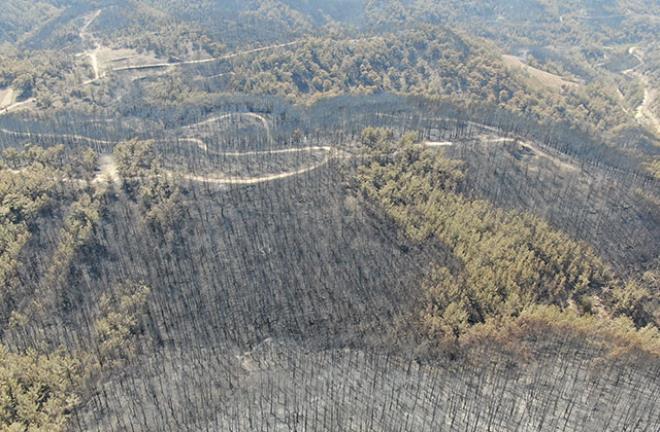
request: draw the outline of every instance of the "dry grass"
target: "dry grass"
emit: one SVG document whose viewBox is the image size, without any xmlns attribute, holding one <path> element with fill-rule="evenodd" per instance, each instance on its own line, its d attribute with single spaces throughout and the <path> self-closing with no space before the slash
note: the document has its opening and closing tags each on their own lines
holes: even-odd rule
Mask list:
<svg viewBox="0 0 660 432">
<path fill-rule="evenodd" d="M 561 76 L 550 73 L 533 67 L 526 64 L 518 57 L 510 55 L 503 55 L 503 59 L 504 63 L 508 68 L 526 73 L 528 85 L 529 84 L 536 87 L 542 87 L 554 90 L 559 91 L 564 87 L 575 89 L 579 87 L 579 83 L 569 80 Z"/>
<path fill-rule="evenodd" d="M 127 48 L 114 48 L 105 46 L 101 46 L 97 54 L 99 63 L 103 69 L 112 69 L 112 68 L 128 66 L 135 64 L 141 64 L 153 62 L 157 62 L 158 60 L 153 53 L 140 53 L 133 49 Z"/>
</svg>

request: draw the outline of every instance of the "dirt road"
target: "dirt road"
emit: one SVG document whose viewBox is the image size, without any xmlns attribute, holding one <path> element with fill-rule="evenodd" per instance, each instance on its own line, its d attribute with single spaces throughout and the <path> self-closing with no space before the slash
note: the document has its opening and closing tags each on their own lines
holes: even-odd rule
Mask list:
<svg viewBox="0 0 660 432">
<path fill-rule="evenodd" d="M 658 96 L 658 90 L 651 85 L 650 80 L 647 76 L 639 71 L 645 64 L 644 56 L 638 47 L 634 46 L 629 49 L 629 54 L 633 55 L 640 62 L 637 66 L 623 71 L 623 74 L 637 78 L 642 84 L 644 91 L 644 97 L 641 103 L 635 110 L 635 117 L 639 123 L 651 130 L 655 134 L 660 137 L 660 121 L 652 109 L 653 104 Z"/>
<path fill-rule="evenodd" d="M 186 65 L 202 64 L 226 60 L 240 56 L 270 50 L 291 46 L 301 43 L 303 41 L 294 41 L 291 42 L 244 50 L 221 56 L 205 59 L 174 62 L 169 62 L 145 64 L 129 66 L 119 67 L 111 69 L 114 72 L 119 72 L 137 70 L 144 70 L 176 67 Z"/>
<path fill-rule="evenodd" d="M 99 9 L 89 18 L 81 28 L 79 32 L 79 37 L 84 41 L 93 45 L 95 48 L 91 49 L 80 54 L 85 55 L 89 58 L 94 74 L 94 80 L 97 80 L 101 77 L 99 64 L 98 59 L 98 53 L 100 49 L 100 45 L 93 36 L 89 33 L 87 31 L 90 26 L 100 15 L 102 11 Z"/>
<path fill-rule="evenodd" d="M 224 185 L 251 185 L 283 179 L 303 174 L 317 169 L 328 163 L 334 157 L 341 157 L 340 153 L 335 153 L 331 146 L 311 146 L 258 151 L 234 152 L 217 152 L 217 154 L 230 157 L 236 157 L 294 153 L 303 152 L 322 151 L 326 152 L 326 157 L 320 162 L 297 170 L 281 173 L 250 177 L 226 177 L 219 171 L 217 177 L 213 175 L 197 175 L 177 172 L 169 170 L 163 170 L 164 176 L 181 178 L 190 181 Z M 44 134 L 15 131 L 0 127 L 0 133 L 23 137 L 37 137 L 58 140 L 78 141 L 100 145 L 115 145 L 121 143 L 117 141 L 103 140 L 75 134 Z M 116 161 L 112 154 L 104 154 L 99 157 L 97 174 L 91 183 L 118 183 L 121 179 L 118 170 Z M 207 124 L 236 115 L 245 115 L 262 121 L 270 136 L 270 125 L 267 119 L 257 113 L 230 113 L 211 118 L 182 128 L 184 130 L 189 130 L 197 126 Z M 179 138 L 179 141 L 192 141 L 203 149 L 207 149 L 206 143 L 199 138 L 193 137 Z M 86 180 L 65 178 L 59 180 L 66 182 L 84 183 Z"/>
<path fill-rule="evenodd" d="M 23 137 L 30 137 L 54 139 L 54 140 L 59 139 L 70 141 L 80 141 L 87 142 L 92 144 L 107 145 L 111 145 L 118 144 L 118 141 L 113 141 L 98 139 L 80 135 L 72 134 L 58 134 L 38 133 L 34 133 L 10 130 L 4 128 L 0 128 L 0 132 L 5 134 Z"/>
<path fill-rule="evenodd" d="M 25 107 L 34 102 L 35 100 L 34 98 L 30 98 L 23 101 L 17 102 L 15 102 L 10 105 L 0 109 L 0 114 L 5 114 L 18 109 L 22 107 Z"/>
<path fill-rule="evenodd" d="M 214 117 L 189 125 L 183 127 L 182 130 L 188 130 L 198 128 L 198 127 L 217 122 L 228 118 L 245 116 L 246 117 L 255 119 L 259 121 L 262 125 L 266 131 L 269 143 L 273 141 L 273 139 L 270 127 L 270 122 L 263 116 L 259 114 L 255 113 L 245 112 L 247 113 L 230 113 L 221 115 Z"/>
<path fill-rule="evenodd" d="M 453 142 L 447 141 L 440 141 L 442 142 L 434 141 L 426 141 L 425 140 L 424 145 L 428 147 L 438 147 L 453 146 L 454 144 Z"/>
</svg>

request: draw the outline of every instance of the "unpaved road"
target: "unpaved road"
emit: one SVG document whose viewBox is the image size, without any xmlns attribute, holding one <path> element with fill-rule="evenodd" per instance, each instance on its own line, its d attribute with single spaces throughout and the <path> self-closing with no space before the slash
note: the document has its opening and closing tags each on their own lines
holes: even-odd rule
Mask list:
<svg viewBox="0 0 660 432">
<path fill-rule="evenodd" d="M 652 109 L 652 105 L 657 97 L 657 89 L 650 88 L 649 79 L 645 75 L 642 79 L 644 86 L 644 98 L 641 104 L 636 108 L 636 119 L 654 131 L 656 135 L 660 136 L 660 121 L 656 116 Z"/>
<path fill-rule="evenodd" d="M 100 69 L 98 61 L 98 53 L 100 49 L 100 45 L 91 34 L 87 32 L 87 31 L 90 26 L 100 15 L 102 10 L 99 9 L 89 18 L 81 28 L 79 32 L 79 37 L 84 41 L 92 44 L 95 47 L 91 50 L 86 51 L 80 54 L 88 56 L 94 73 L 94 80 L 98 80 L 101 76 L 100 73 Z"/>
<path fill-rule="evenodd" d="M 197 182 L 226 185 L 251 185 L 279 180 L 303 174 L 317 169 L 328 163 L 331 158 L 327 156 L 324 160 L 314 165 L 289 172 L 256 177 L 241 178 L 221 177 L 201 176 L 189 174 L 179 174 L 181 178 Z M 175 174 L 170 172 L 170 174 L 175 175 Z"/>
<path fill-rule="evenodd" d="M 250 118 L 255 119 L 260 122 L 264 129 L 266 130 L 268 141 L 271 142 L 273 141 L 270 125 L 270 121 L 260 114 L 247 112 L 248 113 L 233 113 L 225 114 L 214 117 L 189 125 L 183 127 L 182 130 L 188 130 L 193 129 L 229 118 L 234 117 L 246 117 Z"/>
<path fill-rule="evenodd" d="M 221 56 L 204 59 L 173 62 L 149 63 L 129 66 L 117 67 L 110 70 L 114 72 L 119 72 L 141 70 L 163 69 L 170 70 L 176 67 L 187 65 L 192 65 L 210 63 L 234 58 L 245 55 L 297 45 L 305 41 L 303 40 L 290 41 L 292 42 L 276 44 L 258 48 L 243 50 Z M 380 36 L 343 40 L 347 43 L 354 43 L 360 41 L 365 41 L 369 40 L 382 39 Z M 227 72 L 212 76 L 207 78 L 229 74 L 235 74 L 232 72 Z"/>
<path fill-rule="evenodd" d="M 147 70 L 164 69 L 163 74 L 168 73 L 174 68 L 185 65 L 190 65 L 203 64 L 232 59 L 237 57 L 296 45 L 305 41 L 303 40 L 296 40 L 294 41 L 238 51 L 220 56 L 195 60 L 186 60 L 174 62 L 162 62 L 146 63 L 128 66 L 115 67 L 108 70 L 111 72 L 117 72 Z M 99 58 L 99 54 L 103 48 L 98 41 L 88 30 L 91 25 L 102 13 L 102 8 L 93 13 L 79 30 L 79 38 L 90 44 L 95 48 L 78 53 L 77 56 L 87 56 L 94 73 L 94 77 L 83 82 L 82 85 L 88 85 L 107 77 L 106 70 L 100 63 Z M 381 38 L 381 37 L 369 37 L 367 38 L 349 39 L 344 41 L 348 43 Z M 234 74 L 234 72 L 228 72 L 224 73 L 218 74 L 210 77 L 215 77 Z M 143 76 L 132 79 L 135 80 L 146 78 Z"/>
<path fill-rule="evenodd" d="M 322 161 L 313 165 L 293 171 L 269 175 L 250 177 L 221 177 L 197 175 L 185 173 L 181 173 L 169 170 L 162 170 L 165 175 L 160 175 L 140 177 L 142 179 L 168 177 L 179 178 L 195 182 L 223 185 L 252 185 L 274 181 L 300 175 L 317 169 L 328 163 L 331 158 L 328 156 Z M 121 179 L 118 173 L 116 161 L 112 155 L 106 154 L 99 157 L 99 168 L 95 177 L 90 182 L 95 184 L 118 183 Z M 87 180 L 66 177 L 62 178 L 57 178 L 53 177 L 53 179 L 64 183 L 87 184 Z M 24 169 L 8 169 L 8 171 L 18 174 L 24 171 Z"/>
<path fill-rule="evenodd" d="M 221 56 L 206 59 L 182 61 L 178 62 L 172 62 L 154 63 L 120 67 L 110 69 L 114 72 L 118 72 L 136 70 L 141 70 L 167 68 L 177 67 L 185 65 L 204 64 L 233 58 L 244 55 L 270 50 L 291 46 L 301 43 L 302 41 L 299 40 L 290 42 L 263 47 L 239 51 Z"/>
<path fill-rule="evenodd" d="M 291 42 L 235 52 L 221 56 L 205 59 L 174 62 L 151 63 L 128 66 L 117 67 L 110 69 L 111 72 L 142 71 L 146 71 L 160 69 L 164 69 L 163 74 L 167 73 L 174 68 L 185 65 L 189 65 L 209 63 L 233 58 L 244 55 L 291 46 L 301 43 L 300 40 Z M 84 81 L 82 85 L 88 85 L 98 81 L 106 77 L 106 72 L 101 72 L 98 63 L 98 53 L 101 48 L 97 43 L 94 49 L 80 54 L 90 56 L 90 62 L 94 71 L 95 77 L 91 79 Z M 146 78 L 144 75 L 133 79 L 133 81 Z"/>
<path fill-rule="evenodd" d="M 71 141 L 81 141 L 86 142 L 92 144 L 107 145 L 111 145 L 118 144 L 118 141 L 111 141 L 93 138 L 85 136 L 73 134 L 60 134 L 38 133 L 34 133 L 10 130 L 4 128 L 0 128 L 0 132 L 5 134 L 23 137 L 30 137 L 54 139 L 59 139 Z"/>
<path fill-rule="evenodd" d="M 189 142 L 193 143 L 204 152 L 227 157 L 239 157 L 252 156 L 265 155 L 284 154 L 299 153 L 319 151 L 329 151 L 333 148 L 329 146 L 312 146 L 277 149 L 272 149 L 253 151 L 225 152 L 210 151 L 207 143 L 201 139 L 188 137 L 178 139 L 179 142 Z"/>
<path fill-rule="evenodd" d="M 424 145 L 428 147 L 440 147 L 453 146 L 454 144 L 453 142 L 447 141 L 426 141 L 425 140 Z"/>
<path fill-rule="evenodd" d="M 488 136 L 481 134 L 478 138 L 484 141 L 494 143 L 512 142 L 517 141 L 535 151 L 541 157 L 551 160 L 559 167 L 566 170 L 578 170 L 577 166 L 569 161 L 562 158 L 541 147 L 538 143 L 531 142 L 520 136 L 500 136 L 500 130 L 495 127 L 473 121 L 460 121 L 466 125 L 489 133 L 495 136 Z M 447 141 L 435 142 L 427 140 L 426 145 L 430 147 L 443 147 L 454 145 L 454 143 Z M 438 117 L 434 118 L 424 118 L 427 120 L 444 121 L 459 122 L 460 120 L 454 119 L 447 117 Z M 397 118 L 391 114 L 379 113 L 378 116 L 392 118 Z"/>
<path fill-rule="evenodd" d="M 322 151 L 326 152 L 326 156 L 321 162 L 294 171 L 251 177 L 231 177 L 207 175 L 195 175 L 167 170 L 163 170 L 165 176 L 176 177 L 191 181 L 222 185 L 251 185 L 283 179 L 303 174 L 317 169 L 325 165 L 334 157 L 341 157 L 341 153 L 335 153 L 333 148 L 329 146 L 309 146 L 311 147 L 290 148 L 259 151 L 235 152 L 217 152 L 218 154 L 231 157 L 280 154 L 303 152 Z M 23 137 L 35 137 L 85 142 L 90 144 L 105 145 L 115 145 L 121 143 L 117 141 L 102 140 L 75 134 L 36 134 L 0 128 L 0 133 Z M 116 160 L 111 154 L 104 154 L 99 157 L 99 165 L 97 174 L 91 183 L 115 183 L 120 181 Z M 180 129 L 187 130 L 203 124 L 207 124 L 236 115 L 243 115 L 257 119 L 265 126 L 270 136 L 270 126 L 267 119 L 257 113 L 233 113 L 221 115 Z M 193 137 L 179 138 L 179 141 L 191 141 L 206 149 L 206 144 L 201 139 Z M 86 180 L 65 178 L 60 180 L 66 182 L 84 183 Z"/>
<path fill-rule="evenodd" d="M 98 17 L 101 13 L 103 11 L 100 9 L 96 11 L 95 12 L 90 18 L 81 28 L 79 32 L 79 37 L 84 40 L 88 40 L 91 36 L 87 31 L 90 26 Z"/>
<path fill-rule="evenodd" d="M 0 109 L 0 114 L 5 114 L 20 108 L 25 107 L 35 101 L 35 99 L 34 98 L 30 98 L 23 101 L 17 102 L 15 102 L 10 105 Z"/>
<path fill-rule="evenodd" d="M 639 62 L 637 66 L 623 71 L 623 74 L 635 77 L 641 82 L 644 89 L 644 97 L 641 103 L 635 110 L 635 117 L 639 123 L 648 128 L 660 138 L 660 121 L 653 111 L 652 106 L 658 96 L 658 90 L 651 85 L 650 80 L 647 76 L 638 70 L 645 65 L 644 54 L 640 51 L 639 47 L 634 46 L 629 49 L 629 53 L 637 58 Z"/>
</svg>

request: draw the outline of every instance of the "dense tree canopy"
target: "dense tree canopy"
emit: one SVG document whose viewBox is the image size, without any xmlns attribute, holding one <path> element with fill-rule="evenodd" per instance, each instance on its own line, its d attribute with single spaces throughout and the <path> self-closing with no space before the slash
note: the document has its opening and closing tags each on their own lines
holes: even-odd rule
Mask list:
<svg viewBox="0 0 660 432">
<path fill-rule="evenodd" d="M 0 430 L 10 432 L 62 432 L 66 431 L 68 417 L 79 402 L 76 392 L 80 378 L 78 361 L 60 353 L 54 353 L 47 356 L 31 352 L 20 354 L 11 353 L 4 346 L 0 345 Z"/>
</svg>

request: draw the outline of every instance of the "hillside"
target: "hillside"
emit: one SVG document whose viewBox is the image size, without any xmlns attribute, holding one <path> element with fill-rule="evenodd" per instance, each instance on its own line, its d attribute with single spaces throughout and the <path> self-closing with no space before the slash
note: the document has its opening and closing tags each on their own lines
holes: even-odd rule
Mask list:
<svg viewBox="0 0 660 432">
<path fill-rule="evenodd" d="M 635 245 L 628 256 L 610 255 L 609 263 L 639 263 L 649 247 L 644 278 L 616 272 L 585 243 L 579 243 L 534 216 L 496 209 L 459 191 L 475 180 L 464 174 L 461 164 L 444 158 L 443 151 L 462 148 L 466 164 L 481 160 L 474 143 L 506 139 L 507 132 L 474 125 L 470 131 L 451 121 L 424 127 L 433 143 L 450 141 L 455 145 L 424 149 L 414 134 L 400 139 L 383 129 L 366 129 L 358 140 L 337 134 L 328 122 L 363 128 L 380 120 L 354 116 L 352 121 L 313 114 L 328 110 L 320 105 L 297 119 L 294 111 L 282 107 L 276 124 L 268 114 L 211 115 L 198 122 L 154 135 L 141 127 L 133 132 L 142 139 L 121 143 L 103 122 L 85 131 L 85 120 L 60 124 L 17 123 L 4 132 L 4 146 L 26 141 L 20 130 L 33 130 L 29 139 L 53 150 L 5 151 L 7 181 L 29 174 L 40 192 L 19 207 L 11 203 L 17 195 L 3 194 L 13 230 L 5 244 L 23 244 L 6 263 L 3 343 L 20 349 L 27 343 L 45 347 L 66 346 L 78 381 L 61 392 L 76 395 L 74 430 L 133 428 L 150 431 L 176 424 L 217 427 L 240 421 L 234 410 L 256 411 L 252 395 L 266 392 L 276 411 L 245 417 L 238 427 L 248 430 L 256 424 L 308 422 L 308 429 L 368 425 L 370 416 L 360 414 L 393 402 L 384 390 L 351 404 L 333 393 L 302 399 L 302 389 L 313 394 L 330 385 L 341 396 L 349 363 L 354 369 L 350 378 L 383 388 L 406 385 L 414 393 L 396 402 L 400 409 L 421 403 L 414 421 L 422 430 L 445 424 L 481 424 L 472 408 L 451 412 L 442 407 L 472 379 L 513 381 L 499 390 L 511 396 L 534 369 L 543 376 L 556 365 L 554 344 L 581 356 L 567 363 L 565 373 L 578 375 L 594 361 L 635 372 L 633 383 L 653 375 L 657 345 L 657 289 L 652 275 L 658 242 Z M 378 180 L 386 195 L 357 187 L 387 165 L 394 150 L 398 181 Z M 588 405 L 579 405 L 571 415 L 555 418 L 576 430 L 584 420 L 612 428 L 607 418 L 590 415 Z M 447 215 L 438 219 L 410 187 L 425 191 L 424 180 L 441 187 L 429 199 L 440 199 Z M 619 394 L 651 405 L 656 398 L 613 385 L 614 377 L 604 371 L 598 389 L 617 387 Z M 658 223 L 641 217 L 631 230 L 641 243 L 657 236 Z M 625 193 L 631 180 L 612 172 L 598 170 L 609 187 Z M 478 360 L 484 350 L 501 365 L 516 363 L 516 369 L 481 370 Z M 449 398 L 426 399 L 418 393 L 439 379 Z M 428 238 L 434 230 L 408 205 L 424 205 L 423 219 L 439 220 L 450 229 Z M 573 339 L 534 343 L 536 331 L 575 335 Z M 593 192 L 585 204 L 607 216 L 609 203 Z M 503 418 L 494 410 L 486 423 L 536 422 L 535 417 Z M 627 420 L 653 426 L 653 404 Z M 608 229 L 587 240 L 598 247 L 618 238 Z M 492 272 L 503 300 L 490 298 L 485 272 Z M 465 295 L 470 305 L 464 322 L 454 303 Z M 511 182 L 497 176 L 484 191 L 491 194 Z M 320 420 L 313 411 L 333 416 L 348 409 L 355 417 Z M 146 403 L 152 406 L 139 420 L 125 415 Z M 297 375 L 305 387 L 288 388 L 288 373 Z M 489 400 L 485 393 L 469 393 L 476 406 Z M 556 393 L 545 391 L 531 403 L 542 405 Z M 506 332 L 521 319 L 529 333 Z M 522 158 L 529 170 L 553 167 Z M 403 114 L 397 120 L 405 131 L 415 121 Z M 383 431 L 398 427 L 398 420 L 380 421 Z M 356 112 L 378 111 L 378 100 L 372 107 L 355 105 Z M 448 384 L 442 376 L 455 368 L 461 372 Z M 210 370 L 224 371 L 211 385 L 207 376 Z M 563 389 L 579 400 L 582 386 Z M 631 201 L 635 212 L 654 204 Z M 493 347 L 492 330 L 507 344 Z M 575 206 L 572 194 L 563 194 L 564 206 Z M 192 396 L 201 387 L 211 392 L 208 397 Z M 635 188 L 657 194 L 638 179 Z M 421 174 L 430 163 L 434 167 L 428 180 Z M 160 406 L 178 407 L 163 417 Z M 162 388 L 155 399 L 148 395 L 153 387 Z M 427 418 L 431 407 L 445 414 Z M 318 160 L 327 145 L 336 150 Z M 506 395 L 503 403 L 515 406 L 515 398 Z M 618 410 L 620 401 L 612 400 L 610 410 Z M 657 217 L 657 204 L 647 210 Z M 312 372 L 322 367 L 328 375 Z"/>
<path fill-rule="evenodd" d="M 657 431 L 660 425 L 660 140 L 655 130 L 658 5 L 650 0 L 607 1 L 299 0 L 238 1 L 230 0 L 47 0 L 32 6 L 19 0 L 11 0 L 0 15 L 0 127 L 0 432 L 201 431 L 551 431 L 584 432 Z"/>
<path fill-rule="evenodd" d="M 278 94 L 300 101 L 346 93 L 372 93 L 393 92 L 493 104 L 537 118 L 567 122 L 650 161 L 657 159 L 657 137 L 653 68 L 652 41 L 647 37 L 657 25 L 652 5 L 641 4 L 622 9 L 617 3 L 604 7 L 608 14 L 571 4 L 557 8 L 541 2 L 525 9 L 529 20 L 521 23 L 516 4 L 499 8 L 491 4 L 448 4 L 444 2 L 330 2 L 316 9 L 305 2 L 234 3 L 220 2 L 132 2 L 125 0 L 108 5 L 71 3 L 55 22 L 44 26 L 25 43 L 40 55 L 5 49 L 4 84 L 33 97 L 38 108 L 82 108 L 92 111 L 117 108 L 117 101 L 134 102 L 131 93 L 163 102 L 179 101 L 186 93 L 192 101 L 223 93 Z M 630 70 L 624 66 L 614 72 L 622 58 L 612 54 L 628 49 L 644 54 L 644 70 Z M 615 32 L 622 21 L 641 32 L 622 35 Z M 616 22 L 591 18 L 600 16 L 619 16 Z M 67 52 L 70 57 L 57 57 L 54 50 Z M 475 32 L 471 29 L 497 29 L 496 33 L 485 31 Z M 559 35 L 550 46 L 547 38 Z M 436 10 L 452 10 L 441 16 Z M 265 29 L 273 34 L 260 36 Z"/>
</svg>

